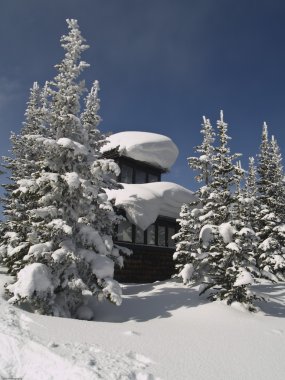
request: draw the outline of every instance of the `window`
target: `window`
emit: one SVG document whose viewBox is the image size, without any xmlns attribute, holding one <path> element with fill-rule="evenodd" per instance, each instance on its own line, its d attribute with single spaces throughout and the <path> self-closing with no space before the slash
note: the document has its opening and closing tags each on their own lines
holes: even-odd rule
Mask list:
<svg viewBox="0 0 285 380">
<path fill-rule="evenodd" d="M 138 184 L 146 183 L 147 182 L 146 179 L 146 172 L 142 170 L 138 169 L 136 169 L 135 172 L 135 183 Z"/>
<path fill-rule="evenodd" d="M 135 238 L 135 243 L 140 244 L 144 244 L 144 231 L 140 228 L 137 226 L 136 225 Z"/>
<path fill-rule="evenodd" d="M 121 173 L 119 178 L 121 183 L 130 183 L 130 184 L 134 183 L 138 184 L 156 182 L 160 182 L 160 173 L 159 169 L 152 168 L 151 166 L 145 165 L 143 163 L 135 162 L 135 160 L 129 160 L 124 160 L 119 162 Z"/>
<path fill-rule="evenodd" d="M 121 176 L 120 181 L 123 183 L 133 183 L 133 168 L 127 165 L 123 164 L 121 168 Z"/>
<path fill-rule="evenodd" d="M 166 246 L 166 227 L 164 226 L 159 225 L 158 228 L 158 245 L 161 246 Z"/>
<path fill-rule="evenodd" d="M 117 237 L 119 241 L 132 242 L 132 224 L 131 224 L 127 221 L 122 221 L 118 226 L 118 230 Z"/>
<path fill-rule="evenodd" d="M 175 228 L 173 227 L 168 227 L 168 247 L 172 247 L 171 248 L 175 247 L 175 241 L 171 238 L 175 233 Z"/>
<path fill-rule="evenodd" d="M 149 226 L 147 230 L 147 244 L 151 245 L 155 245 L 155 225 L 153 224 Z"/>
<path fill-rule="evenodd" d="M 158 175 L 153 174 L 149 173 L 148 176 L 148 181 L 149 183 L 154 182 L 158 182 L 159 180 L 159 179 Z"/>
<path fill-rule="evenodd" d="M 176 232 L 175 222 L 160 220 L 159 221 L 149 226 L 146 231 L 142 230 L 141 228 L 126 221 L 121 222 L 118 226 L 117 236 L 117 240 L 122 242 L 138 244 L 144 244 L 157 246 L 164 247 L 175 248 L 175 241 L 171 238 Z"/>
</svg>

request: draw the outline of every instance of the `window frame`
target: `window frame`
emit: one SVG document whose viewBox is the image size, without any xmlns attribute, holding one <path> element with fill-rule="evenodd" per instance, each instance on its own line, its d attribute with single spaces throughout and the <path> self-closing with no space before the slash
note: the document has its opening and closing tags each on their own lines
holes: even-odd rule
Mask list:
<svg viewBox="0 0 285 380">
<path fill-rule="evenodd" d="M 175 235 L 178 231 L 178 225 L 174 219 L 164 217 L 160 217 L 151 225 L 154 225 L 155 231 L 154 229 L 155 235 L 155 243 L 153 244 L 149 244 L 148 242 L 147 233 L 148 229 L 147 228 L 144 232 L 144 242 L 142 243 L 137 243 L 136 240 L 136 232 L 137 226 L 133 224 L 131 224 L 132 228 L 132 239 L 131 243 L 130 241 L 116 240 L 120 243 L 126 243 L 134 245 L 145 245 L 149 247 L 169 248 L 173 249 L 176 247 L 172 246 L 172 247 L 168 245 L 169 239 L 169 228 L 173 228 L 174 229 L 174 233 Z M 159 245 L 158 243 L 159 241 L 158 236 L 159 226 L 164 227 L 165 231 L 165 245 Z M 117 240 L 118 238 L 118 233 L 117 235 Z M 118 232 L 118 227 L 117 230 Z"/>
<path fill-rule="evenodd" d="M 128 158 L 124 157 L 120 157 L 118 160 L 118 164 L 121 170 L 122 170 L 123 166 L 126 166 L 132 169 L 132 184 L 136 184 L 136 175 L 137 171 L 141 171 L 145 173 L 145 178 L 146 182 L 143 183 L 154 183 L 149 181 L 150 176 L 154 176 L 157 178 L 157 182 L 161 182 L 161 175 L 163 172 L 163 170 L 152 166 L 145 163 L 139 162 L 135 160 Z M 118 181 L 123 183 L 125 183 L 120 180 L 122 180 L 121 172 L 118 178 Z"/>
</svg>

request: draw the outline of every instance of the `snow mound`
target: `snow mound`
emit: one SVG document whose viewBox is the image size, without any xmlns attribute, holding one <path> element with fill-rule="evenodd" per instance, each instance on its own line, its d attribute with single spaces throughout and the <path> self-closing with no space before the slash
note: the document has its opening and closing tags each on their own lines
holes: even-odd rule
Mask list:
<svg viewBox="0 0 285 380">
<path fill-rule="evenodd" d="M 236 252 L 240 252 L 240 248 L 238 246 L 235 242 L 233 242 L 229 243 L 226 247 L 227 248 L 231 251 Z"/>
<path fill-rule="evenodd" d="M 15 294 L 10 300 L 10 302 L 16 301 L 19 297 L 26 298 L 24 297 L 30 298 L 35 292 L 40 293 L 38 294 L 51 292 L 53 291 L 53 287 L 51 275 L 49 269 L 46 265 L 38 263 L 34 263 L 24 267 L 18 274 L 18 279 L 16 283 L 7 286 L 7 289 Z"/>
<path fill-rule="evenodd" d="M 222 237 L 224 241 L 224 243 L 230 243 L 232 242 L 234 233 L 236 232 L 234 227 L 229 223 L 222 223 L 218 228 L 219 232 Z"/>
<path fill-rule="evenodd" d="M 83 155 L 83 156 L 88 154 L 88 149 L 83 145 L 79 143 L 68 138 L 61 138 L 56 141 L 56 143 L 59 145 L 65 148 L 69 148 L 69 149 L 73 150 L 75 155 Z"/>
<path fill-rule="evenodd" d="M 204 226 L 203 226 L 200 232 L 199 239 L 203 243 L 203 247 L 206 248 L 209 246 L 210 242 L 212 242 L 216 233 L 217 228 L 213 225 L 207 224 Z"/>
<path fill-rule="evenodd" d="M 177 147 L 170 138 L 163 135 L 147 132 L 127 131 L 111 135 L 108 139 L 109 142 L 101 148 L 102 153 L 107 152 L 114 149 L 118 149 L 119 154 L 133 159 L 151 164 L 154 166 L 169 170 L 176 160 L 179 152 Z"/>
<path fill-rule="evenodd" d="M 252 275 L 245 269 L 243 268 L 241 268 L 236 280 L 233 286 L 235 287 L 244 285 L 253 284 L 254 282 Z"/>
<path fill-rule="evenodd" d="M 106 189 L 109 201 L 114 200 L 116 207 L 124 209 L 128 220 L 139 227 L 144 230 L 154 223 L 158 216 L 162 216 L 174 218 L 178 218 L 182 204 L 196 200 L 193 192 L 179 185 L 169 182 L 151 182 L 153 183 L 137 184 L 122 184 L 123 189 L 113 190 Z"/>
<path fill-rule="evenodd" d="M 186 264 L 183 268 L 181 272 L 179 273 L 179 277 L 181 277 L 183 281 L 184 284 L 186 284 L 191 280 L 194 270 L 194 268 L 192 264 Z"/>
</svg>

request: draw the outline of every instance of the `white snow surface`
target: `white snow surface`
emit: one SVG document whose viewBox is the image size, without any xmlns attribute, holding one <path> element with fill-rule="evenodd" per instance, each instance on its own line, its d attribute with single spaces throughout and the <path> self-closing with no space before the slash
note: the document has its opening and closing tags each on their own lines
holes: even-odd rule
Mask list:
<svg viewBox="0 0 285 380">
<path fill-rule="evenodd" d="M 164 216 L 178 219 L 182 204 L 196 200 L 193 192 L 179 185 L 169 182 L 151 182 L 153 183 L 135 184 L 122 184 L 123 188 L 124 189 L 112 190 L 105 189 L 110 201 L 114 199 L 116 207 L 124 209 L 128 220 L 144 230 L 153 223 L 154 223 L 158 216 Z"/>
<path fill-rule="evenodd" d="M 61 176 L 64 178 L 68 185 L 71 190 L 74 190 L 79 188 L 80 184 L 81 184 L 79 175 L 75 172 L 68 172 L 64 175 Z"/>
<path fill-rule="evenodd" d="M 190 281 L 194 271 L 194 268 L 192 264 L 185 264 L 185 265 L 179 274 L 179 277 L 181 277 L 183 281 L 184 284 L 186 284 Z"/>
<path fill-rule="evenodd" d="M 203 245 L 203 247 L 207 248 L 212 240 L 213 240 L 215 235 L 217 231 L 217 227 L 214 225 L 206 224 L 206 225 L 202 227 L 199 235 L 199 239 L 202 241 Z"/>
<path fill-rule="evenodd" d="M 109 142 L 101 148 L 101 152 L 106 152 L 117 148 L 120 155 L 153 165 L 160 168 L 168 170 L 175 162 L 179 152 L 177 147 L 171 139 L 163 135 L 148 132 L 128 131 L 112 134 L 107 139 Z"/>
<path fill-rule="evenodd" d="M 26 297 L 30 298 L 36 291 L 38 294 L 52 292 L 53 290 L 52 277 L 50 272 L 47 266 L 43 264 L 38 263 L 34 263 L 24 267 L 18 274 L 18 280 L 13 284 L 8 285 L 7 289 L 15 294 L 11 299 L 11 302 L 15 300 L 19 297 Z"/>
<path fill-rule="evenodd" d="M 20 378 L 24 380 L 163 380 L 266 380 L 270 379 L 283 380 L 285 371 L 285 306 L 284 283 L 274 284 L 264 282 L 254 286 L 256 291 L 269 300 L 260 304 L 264 311 L 253 314 L 247 313 L 240 303 L 230 307 L 221 302 L 209 302 L 204 298 L 198 296 L 198 289 L 187 287 L 173 281 L 166 281 L 149 284 L 123 285 L 124 300 L 121 306 L 117 307 L 107 302 L 99 303 L 87 295 L 86 303 L 78 312 L 82 317 L 91 319 L 93 315 L 96 320 L 84 321 L 38 315 L 27 312 L 8 304 L 1 294 L 0 301 L 0 378 Z M 0 267 L 0 290 L 9 279 Z"/>
<path fill-rule="evenodd" d="M 69 149 L 73 150 L 75 155 L 83 155 L 83 156 L 88 154 L 88 149 L 83 145 L 79 143 L 68 138 L 61 138 L 56 141 L 56 143 L 59 145 L 65 148 L 69 148 Z"/>
<path fill-rule="evenodd" d="M 88 263 L 91 265 L 92 271 L 96 276 L 98 279 L 102 279 L 108 277 L 112 278 L 114 273 L 114 264 L 113 260 L 112 260 L 106 256 L 101 254 L 95 254 L 93 250 L 82 249 L 78 251 L 79 256 L 84 259 Z"/>
<path fill-rule="evenodd" d="M 240 286 L 244 285 L 253 284 L 254 280 L 252 276 L 246 269 L 242 268 L 239 273 L 235 282 L 233 286 Z"/>
<path fill-rule="evenodd" d="M 226 247 L 227 248 L 231 251 L 238 252 L 240 252 L 240 248 L 238 246 L 235 242 L 233 242 L 229 243 Z"/>
<path fill-rule="evenodd" d="M 270 237 L 266 239 L 259 245 L 260 250 L 267 251 L 271 249 L 275 249 L 273 248 L 277 246 L 277 244 L 278 244 L 276 240 Z"/>
<path fill-rule="evenodd" d="M 224 243 L 231 243 L 233 238 L 234 233 L 236 232 L 235 228 L 229 223 L 222 223 L 218 228 L 219 232 L 222 237 L 224 241 Z"/>
</svg>

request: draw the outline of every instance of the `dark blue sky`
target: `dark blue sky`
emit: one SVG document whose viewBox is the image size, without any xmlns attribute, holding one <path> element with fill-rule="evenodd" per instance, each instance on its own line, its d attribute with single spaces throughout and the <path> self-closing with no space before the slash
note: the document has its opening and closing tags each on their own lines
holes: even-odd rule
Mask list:
<svg viewBox="0 0 285 380">
<path fill-rule="evenodd" d="M 215 125 L 220 109 L 224 109 L 225 119 L 229 122 L 232 152 L 244 153 L 243 164 L 247 166 L 247 156 L 257 154 L 260 141 L 261 127 L 264 120 L 268 121 L 270 133 L 276 136 L 283 152 L 285 151 L 285 131 L 283 118 L 285 101 L 285 0 L 85 0 L 8 0 L 0 3 L 0 116 L 1 130 L 0 155 L 8 153 L 10 131 L 20 131 L 29 89 L 34 80 L 42 84 L 53 77 L 55 73 L 53 66 L 61 60 L 63 53 L 59 41 L 60 36 L 67 32 L 65 18 L 78 18 L 82 32 L 90 46 L 83 58 L 92 65 L 83 75 L 89 86 L 93 80 L 98 79 L 101 85 L 101 114 L 103 121 L 101 128 L 102 132 L 130 130 L 149 131 L 169 135 L 179 147 L 180 156 L 172 171 L 166 178 L 194 189 L 193 174 L 187 167 L 186 157 L 193 154 L 193 146 L 200 143 L 200 127 L 202 115 L 207 115 Z"/>
</svg>

